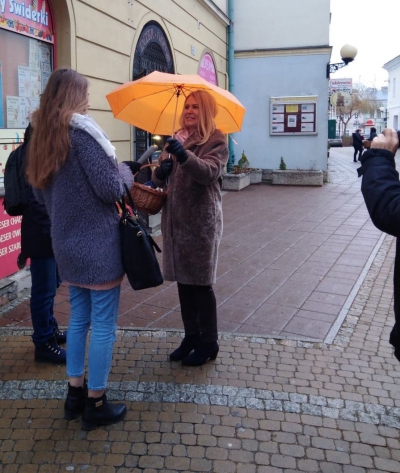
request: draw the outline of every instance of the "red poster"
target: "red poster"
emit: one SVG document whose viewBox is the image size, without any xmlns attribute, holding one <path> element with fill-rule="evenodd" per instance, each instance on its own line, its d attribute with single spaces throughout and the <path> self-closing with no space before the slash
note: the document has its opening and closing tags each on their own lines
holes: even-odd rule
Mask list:
<svg viewBox="0 0 400 473">
<path fill-rule="evenodd" d="M 0 0 L 0 28 L 6 29 L 39 39 L 53 43 L 54 41 L 54 33 L 51 15 L 47 0 Z"/>
<path fill-rule="evenodd" d="M 21 224 L 22 216 L 11 217 L 4 211 L 3 202 L 4 198 L 2 196 L 0 199 L 0 279 L 7 277 L 19 270 L 17 264 L 17 258 L 21 250 Z"/>
</svg>

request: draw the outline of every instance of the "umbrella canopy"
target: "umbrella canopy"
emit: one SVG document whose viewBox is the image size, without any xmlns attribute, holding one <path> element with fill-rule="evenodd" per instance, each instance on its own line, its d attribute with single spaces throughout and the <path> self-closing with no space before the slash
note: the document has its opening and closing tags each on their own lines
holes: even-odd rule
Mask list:
<svg viewBox="0 0 400 473">
<path fill-rule="evenodd" d="M 217 128 L 224 133 L 233 133 L 241 130 L 245 109 L 241 103 L 229 92 L 208 82 L 198 75 L 182 75 L 163 73 L 156 71 L 135 81 L 128 82 L 118 87 L 106 96 L 112 110 L 114 117 L 153 134 L 172 135 L 177 128 L 176 123 L 181 112 L 186 98 L 190 93 L 196 90 L 206 90 L 214 97 L 218 105 L 218 113 L 215 119 Z"/>
</svg>

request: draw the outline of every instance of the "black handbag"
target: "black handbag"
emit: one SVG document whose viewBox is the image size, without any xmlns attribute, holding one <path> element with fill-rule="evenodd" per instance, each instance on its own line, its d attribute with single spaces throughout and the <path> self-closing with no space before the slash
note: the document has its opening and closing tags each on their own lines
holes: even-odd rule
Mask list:
<svg viewBox="0 0 400 473">
<path fill-rule="evenodd" d="M 137 211 L 130 193 L 128 187 L 124 185 L 128 202 L 132 209 L 133 215 L 127 207 L 124 198 L 119 202 L 122 210 L 120 222 L 120 235 L 123 266 L 131 287 L 135 290 L 139 290 L 158 286 L 163 283 L 163 279 L 158 261 L 156 257 L 155 250 L 161 254 L 161 250 L 157 244 L 138 219 Z"/>
</svg>

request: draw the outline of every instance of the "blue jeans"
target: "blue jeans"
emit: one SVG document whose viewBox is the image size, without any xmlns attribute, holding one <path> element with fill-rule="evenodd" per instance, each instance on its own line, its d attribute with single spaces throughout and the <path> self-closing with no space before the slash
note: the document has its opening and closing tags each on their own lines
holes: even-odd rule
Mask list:
<svg viewBox="0 0 400 473">
<path fill-rule="evenodd" d="M 31 258 L 30 268 L 32 285 L 31 286 L 31 292 L 30 305 L 32 325 L 34 331 L 32 337 L 33 343 L 37 346 L 44 344 L 52 338 L 57 325 L 57 323 L 53 315 L 54 300 L 58 284 L 57 266 L 54 257 L 48 258 Z"/>
<path fill-rule="evenodd" d="M 91 326 L 91 333 L 89 345 L 88 364 L 88 390 L 100 391 L 106 388 L 112 359 L 114 343 L 116 338 L 117 321 L 120 295 L 120 285 L 108 290 L 94 290 L 73 286 L 69 287 L 71 313 L 67 341 L 67 376 L 72 378 L 84 376 L 85 370 L 85 360 L 87 336 Z"/>
</svg>

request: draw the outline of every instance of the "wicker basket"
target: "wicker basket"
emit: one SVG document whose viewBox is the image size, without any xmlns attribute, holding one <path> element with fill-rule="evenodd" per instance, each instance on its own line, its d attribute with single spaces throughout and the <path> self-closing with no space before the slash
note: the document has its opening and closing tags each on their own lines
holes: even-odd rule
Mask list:
<svg viewBox="0 0 400 473">
<path fill-rule="evenodd" d="M 141 212 L 150 215 L 154 215 L 159 213 L 167 197 L 167 192 L 156 190 L 137 182 L 136 181 L 130 191 L 130 193 L 134 202 L 136 209 Z M 158 165 L 150 164 L 141 167 L 141 169 L 148 167 L 158 167 Z"/>
</svg>

